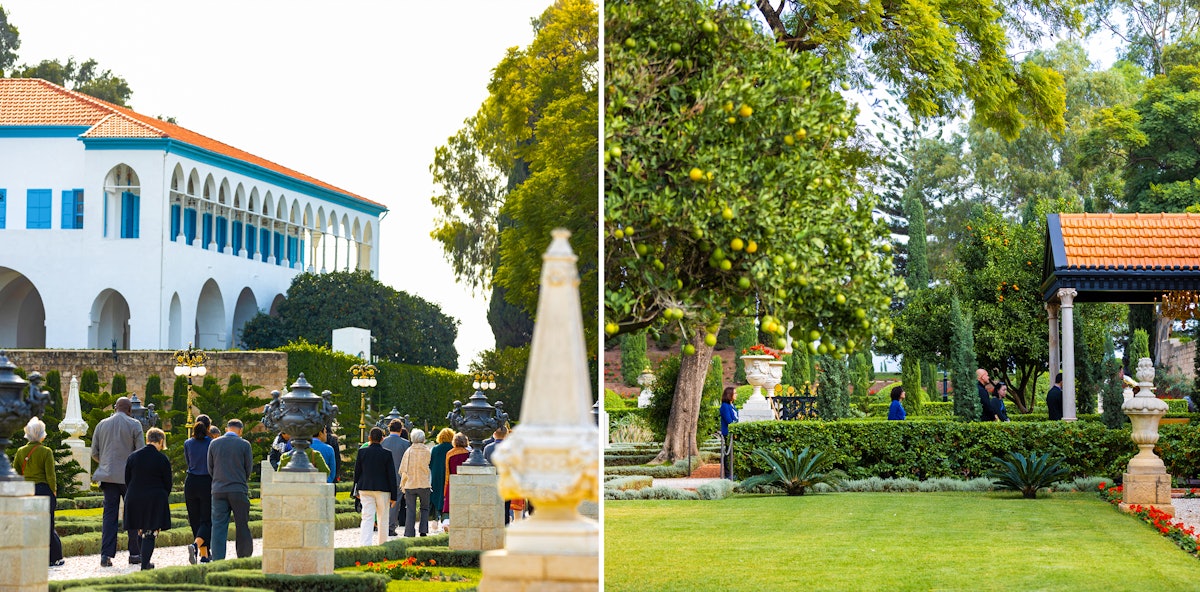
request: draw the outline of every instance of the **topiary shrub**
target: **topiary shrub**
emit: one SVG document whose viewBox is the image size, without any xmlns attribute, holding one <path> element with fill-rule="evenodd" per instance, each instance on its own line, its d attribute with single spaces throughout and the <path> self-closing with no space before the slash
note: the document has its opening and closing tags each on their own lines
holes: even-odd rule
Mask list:
<svg viewBox="0 0 1200 592">
<path fill-rule="evenodd" d="M 269 588 L 229 587 L 198 584 L 166 584 L 158 583 L 136 584 L 115 584 L 73 587 L 66 589 L 75 592 L 154 592 L 158 591 L 167 592 L 274 592 Z"/>
<path fill-rule="evenodd" d="M 344 572 L 327 575 L 311 575 L 297 576 L 277 574 L 264 574 L 258 571 L 244 570 L 223 571 L 206 575 L 206 584 L 239 587 L 252 586 L 269 589 L 278 592 L 311 592 L 318 590 L 325 592 L 386 592 L 389 579 L 386 575 L 364 572 Z"/>
<path fill-rule="evenodd" d="M 412 549 L 408 554 L 421 562 L 429 563 L 432 559 L 438 568 L 448 567 L 480 568 L 480 551 L 466 550 L 454 550 L 442 547 L 418 547 Z"/>
<path fill-rule="evenodd" d="M 126 375 L 118 373 L 113 375 L 110 391 L 111 393 L 119 395 L 128 393 L 127 382 Z"/>
<path fill-rule="evenodd" d="M 605 482 L 604 486 L 606 489 L 633 490 L 651 487 L 653 484 L 653 478 L 646 475 L 631 475 L 627 476 L 621 476 Z"/>
<path fill-rule="evenodd" d="M 645 368 L 650 364 L 646 354 L 647 346 L 647 339 L 645 329 L 631 333 L 625 334 L 620 337 L 621 358 L 621 371 L 624 384 L 629 387 L 638 386 L 637 380 Z"/>
</svg>

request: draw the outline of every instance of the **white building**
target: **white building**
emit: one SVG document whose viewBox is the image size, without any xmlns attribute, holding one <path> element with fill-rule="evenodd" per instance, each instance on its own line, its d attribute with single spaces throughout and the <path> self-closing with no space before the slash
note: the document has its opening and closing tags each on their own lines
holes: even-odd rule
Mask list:
<svg viewBox="0 0 1200 592">
<path fill-rule="evenodd" d="M 0 347 L 45 348 L 176 349 L 190 342 L 207 349 L 237 348 L 241 326 L 260 310 L 269 311 L 281 301 L 293 277 L 302 271 L 365 270 L 378 274 L 379 219 L 387 211 L 383 205 L 172 124 L 35 79 L 0 79 Z"/>
</svg>

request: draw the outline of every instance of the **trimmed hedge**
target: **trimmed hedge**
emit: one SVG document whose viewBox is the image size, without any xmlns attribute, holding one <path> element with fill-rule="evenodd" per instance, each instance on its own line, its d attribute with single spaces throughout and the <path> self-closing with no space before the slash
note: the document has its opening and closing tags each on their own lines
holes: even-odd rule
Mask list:
<svg viewBox="0 0 1200 592">
<path fill-rule="evenodd" d="M 91 509 L 102 508 L 104 497 L 101 495 L 89 495 L 72 498 L 57 498 L 56 510 Z M 171 504 L 181 504 L 185 502 L 183 491 L 173 491 L 169 494 L 168 501 Z M 261 491 L 256 487 L 249 490 L 249 497 L 252 499 L 260 497 Z M 351 482 L 345 490 L 349 491 L 353 484 Z"/>
<path fill-rule="evenodd" d="M 63 555 L 67 557 L 96 554 L 100 553 L 100 545 L 101 533 L 96 531 L 62 537 Z M 194 541 L 190 527 L 185 525 L 160 532 L 156 543 L 161 547 L 187 545 Z M 335 514 L 335 528 L 342 529 L 355 527 L 362 521 L 359 514 L 349 513 Z M 249 528 L 255 538 L 261 538 L 262 532 L 262 520 L 249 521 Z M 124 548 L 127 544 L 127 533 L 122 530 L 118 530 L 118 548 Z M 235 524 L 231 522 L 229 526 L 229 540 L 234 540 Z"/>
<path fill-rule="evenodd" d="M 609 415 L 610 421 L 615 423 L 620 417 L 627 415 L 637 416 L 644 420 L 648 420 L 648 408 L 627 407 L 623 408 L 610 408 L 606 407 L 606 411 Z"/>
<path fill-rule="evenodd" d="M 318 590 L 324 592 L 386 592 L 389 579 L 386 575 L 367 572 L 345 572 L 327 575 L 313 575 L 297 576 L 277 574 L 264 574 L 258 571 L 248 570 L 232 570 L 208 574 L 205 582 L 211 585 L 233 586 L 237 587 L 252 586 L 269 589 L 275 592 L 313 592 Z"/>
<path fill-rule="evenodd" d="M 448 547 L 449 537 L 448 533 L 424 537 L 412 538 L 397 538 L 382 545 L 340 548 L 335 549 L 335 568 L 355 566 L 356 562 L 364 564 L 368 562 L 402 558 L 412 555 L 414 549 L 418 548 L 439 547 Z"/>
<path fill-rule="evenodd" d="M 720 479 L 700 485 L 696 489 L 697 496 L 702 500 L 717 500 L 726 498 L 733 494 L 736 484 L 733 480 Z"/>
<path fill-rule="evenodd" d="M 627 490 L 634 489 L 640 489 L 653 486 L 653 478 L 645 475 L 631 475 L 629 476 L 616 477 L 604 483 L 604 488 L 609 489 Z"/>
<path fill-rule="evenodd" d="M 657 455 L 657 451 L 645 453 L 606 453 L 604 457 L 604 462 L 605 466 L 624 466 L 644 464 L 653 460 Z"/>
<path fill-rule="evenodd" d="M 1128 461 L 1136 451 L 1128 430 L 1111 430 L 1097 422 L 1049 422 L 967 423 L 951 421 L 893 422 L 849 421 L 832 422 L 756 422 L 731 426 L 735 444 L 734 463 L 736 475 L 749 475 L 767 470 L 750 454 L 755 448 L 799 450 L 807 446 L 829 452 L 836 468 L 844 470 L 852 480 L 875 476 L 887 478 L 907 477 L 922 480 L 937 477 L 971 478 L 980 476 L 993 467 L 992 459 L 1010 451 L 1041 452 L 1066 458 L 1065 465 L 1073 476 L 1116 476 L 1123 472 Z M 1195 475 L 1200 454 L 1193 461 L 1178 453 L 1164 456 L 1168 471 L 1177 476 Z M 1181 426 L 1163 426 L 1160 446 L 1165 448 L 1181 439 L 1187 430 L 1172 430 Z M 1190 440 L 1200 440 L 1199 434 Z"/>
<path fill-rule="evenodd" d="M 436 561 L 436 568 L 450 567 L 479 568 L 481 552 L 470 550 L 453 550 L 448 548 L 434 547 L 420 547 L 411 550 L 410 555 L 420 562 Z"/>
<path fill-rule="evenodd" d="M 211 586 L 200 584 L 176 584 L 168 585 L 156 583 L 149 583 L 145 584 L 117 584 L 73 587 L 68 590 L 72 592 L 153 592 L 157 591 L 174 592 L 273 592 L 269 589 L 262 588 Z"/>
</svg>

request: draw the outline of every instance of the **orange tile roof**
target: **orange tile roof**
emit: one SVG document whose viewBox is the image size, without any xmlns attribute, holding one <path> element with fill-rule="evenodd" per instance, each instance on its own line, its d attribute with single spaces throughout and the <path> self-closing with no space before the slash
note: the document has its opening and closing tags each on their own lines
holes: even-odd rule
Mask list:
<svg viewBox="0 0 1200 592">
<path fill-rule="evenodd" d="M 1200 214 L 1139 213 L 1133 214 L 1064 214 L 1059 215 L 1060 224 L 1067 266 L 1071 268 L 1095 268 L 1200 269 Z"/>
<path fill-rule="evenodd" d="M 80 137 L 91 138 L 167 138 L 258 166 L 289 177 L 378 206 L 383 205 L 294 170 L 207 137 L 177 125 L 140 114 L 130 109 L 66 89 L 41 79 L 7 79 L 0 79 L 0 126 L 35 125 L 69 125 L 92 126 Z"/>
</svg>

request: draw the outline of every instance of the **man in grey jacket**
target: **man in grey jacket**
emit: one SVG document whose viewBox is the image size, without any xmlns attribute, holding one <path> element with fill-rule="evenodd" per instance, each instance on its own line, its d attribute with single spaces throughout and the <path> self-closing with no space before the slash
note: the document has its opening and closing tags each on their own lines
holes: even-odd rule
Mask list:
<svg viewBox="0 0 1200 592">
<path fill-rule="evenodd" d="M 98 482 L 104 496 L 102 519 L 101 554 L 101 566 L 110 568 L 117 549 L 117 537 L 119 506 L 126 492 L 125 473 L 127 459 L 131 454 L 145 446 L 141 424 L 130 416 L 131 400 L 126 397 L 121 397 L 115 402 L 113 414 L 98 423 L 93 433 L 91 456 L 96 465 L 93 481 Z M 140 544 L 137 536 L 128 536 L 129 564 L 140 564 Z"/>
<path fill-rule="evenodd" d="M 389 423 L 388 428 L 390 432 L 381 442 L 381 446 L 390 452 L 396 467 L 399 467 L 405 453 L 412 444 L 406 437 L 404 423 L 399 419 L 394 419 Z M 397 498 L 399 502 L 390 506 L 389 511 L 389 536 L 397 536 L 397 526 L 404 526 L 405 508 L 404 498 L 397 489 Z"/>
<path fill-rule="evenodd" d="M 235 548 L 238 558 L 250 557 L 253 551 L 253 538 L 248 525 L 248 514 L 250 507 L 248 492 L 248 480 L 253 466 L 251 444 L 241 437 L 244 425 L 239 419 L 229 419 L 225 435 L 211 441 L 208 449 L 207 464 L 212 480 L 212 533 L 211 550 L 212 560 L 223 560 L 226 554 L 227 534 L 231 511 L 236 525 L 236 537 Z"/>
</svg>

